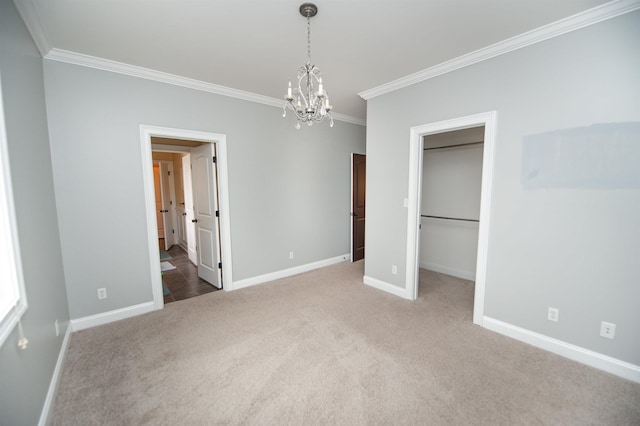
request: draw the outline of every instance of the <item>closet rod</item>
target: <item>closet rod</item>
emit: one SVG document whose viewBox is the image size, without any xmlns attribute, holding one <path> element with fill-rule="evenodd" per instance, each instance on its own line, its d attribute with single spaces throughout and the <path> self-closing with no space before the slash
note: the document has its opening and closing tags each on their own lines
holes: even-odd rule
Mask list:
<svg viewBox="0 0 640 426">
<path fill-rule="evenodd" d="M 485 142 L 481 141 L 479 142 L 473 142 L 460 144 L 445 146 L 436 147 L 428 148 L 424 148 L 424 151 L 431 150 L 459 147 L 473 145 L 482 144 Z"/>
<path fill-rule="evenodd" d="M 479 223 L 479 220 L 471 219 L 459 218 L 447 217 L 428 215 L 421 215 L 421 217 L 432 218 L 449 220 L 464 221 L 470 222 L 474 222 Z"/>
</svg>

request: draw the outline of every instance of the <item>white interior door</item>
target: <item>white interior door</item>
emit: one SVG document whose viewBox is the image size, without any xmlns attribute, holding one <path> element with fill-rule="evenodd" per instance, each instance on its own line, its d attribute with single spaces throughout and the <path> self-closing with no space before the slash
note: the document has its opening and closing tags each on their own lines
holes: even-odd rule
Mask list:
<svg viewBox="0 0 640 426">
<path fill-rule="evenodd" d="M 171 244 L 178 244 L 179 241 L 178 236 L 177 210 L 176 199 L 175 183 L 174 168 L 173 161 L 167 163 L 168 171 L 169 191 L 170 195 L 169 202 L 169 218 L 172 231 L 170 235 Z"/>
<path fill-rule="evenodd" d="M 163 229 L 165 245 L 165 250 L 168 250 L 173 244 L 173 233 L 171 211 L 171 194 L 169 178 L 169 168 L 167 163 L 161 162 L 160 165 L 160 181 L 162 205 L 161 212 L 163 216 Z"/>
<path fill-rule="evenodd" d="M 196 265 L 198 264 L 196 248 L 196 238 L 195 223 L 191 222 L 195 218 L 194 211 L 194 207 L 192 183 L 191 158 L 191 154 L 189 154 L 182 157 L 183 184 L 184 186 L 185 213 L 185 228 L 187 248 L 188 257 L 191 262 Z"/>
<path fill-rule="evenodd" d="M 213 144 L 206 144 L 191 150 L 192 164 L 192 180 L 195 216 L 195 226 L 197 245 L 197 264 L 199 277 L 220 289 L 222 285 L 221 276 L 221 271 L 218 267 L 219 258 L 218 253 L 218 227 L 216 215 L 217 205 L 217 187 L 213 159 Z"/>
</svg>

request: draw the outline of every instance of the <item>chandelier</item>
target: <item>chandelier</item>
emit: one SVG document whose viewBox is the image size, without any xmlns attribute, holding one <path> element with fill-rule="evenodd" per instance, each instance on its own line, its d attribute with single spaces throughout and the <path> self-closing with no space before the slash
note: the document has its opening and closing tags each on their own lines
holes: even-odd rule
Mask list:
<svg viewBox="0 0 640 426">
<path fill-rule="evenodd" d="M 301 15 L 307 18 L 307 63 L 299 68 L 297 86 L 292 88 L 291 80 L 289 80 L 285 104 L 283 110 L 283 117 L 286 117 L 287 108 L 294 112 L 298 120 L 295 127 L 296 129 L 300 129 L 300 122 L 307 123 L 310 127 L 314 121 L 321 122 L 328 117 L 330 122 L 330 127 L 333 127 L 333 119 L 331 113 L 332 107 L 330 104 L 327 92 L 324 90 L 320 71 L 316 66 L 311 63 L 310 18 L 317 14 L 317 6 L 311 3 L 305 3 L 300 6 L 299 11 Z M 315 87 L 317 83 L 317 91 Z"/>
</svg>

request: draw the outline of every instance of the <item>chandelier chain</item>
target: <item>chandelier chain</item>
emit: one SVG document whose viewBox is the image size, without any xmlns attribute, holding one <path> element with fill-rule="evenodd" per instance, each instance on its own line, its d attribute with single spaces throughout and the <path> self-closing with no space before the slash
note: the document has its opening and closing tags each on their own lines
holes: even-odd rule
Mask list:
<svg viewBox="0 0 640 426">
<path fill-rule="evenodd" d="M 307 17 L 307 38 L 308 44 L 307 42 L 308 63 L 311 63 L 311 56 L 310 51 L 311 53 L 310 31 L 310 19 L 311 18 Z"/>
</svg>

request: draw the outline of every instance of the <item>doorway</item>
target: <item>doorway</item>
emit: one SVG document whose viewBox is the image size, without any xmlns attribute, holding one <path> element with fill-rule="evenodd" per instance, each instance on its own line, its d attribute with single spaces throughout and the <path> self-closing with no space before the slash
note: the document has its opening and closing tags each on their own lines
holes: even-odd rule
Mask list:
<svg viewBox="0 0 640 426">
<path fill-rule="evenodd" d="M 351 192 L 351 257 L 352 263 L 365 258 L 365 232 L 366 210 L 366 155 L 353 153 L 352 155 Z"/>
<path fill-rule="evenodd" d="M 188 153 L 193 156 L 191 147 L 179 146 L 176 140 L 190 141 L 202 146 L 204 151 L 215 152 L 212 156 L 206 155 L 208 161 L 216 164 L 215 168 L 209 167 L 204 175 L 200 172 L 194 172 L 194 176 L 199 173 L 200 177 L 206 179 L 200 187 L 217 188 L 216 196 L 208 197 L 208 202 L 199 206 L 194 213 L 193 223 L 201 222 L 203 215 L 213 216 L 219 224 L 214 231 L 210 227 L 199 235 L 216 232 L 216 250 L 212 249 L 212 245 L 205 246 L 203 242 L 197 243 L 198 262 L 205 261 L 207 267 L 215 267 L 219 280 L 215 283 L 221 286 L 223 281 L 225 290 L 233 289 L 228 199 L 227 163 L 226 158 L 226 135 L 141 125 L 141 142 L 147 223 L 147 230 L 149 246 L 151 283 L 155 309 L 161 309 L 164 303 L 157 230 L 152 167 L 152 137 L 156 143 L 153 146 L 154 150 Z M 202 257 L 207 254 L 217 254 L 215 262 Z M 195 208 L 198 202 L 194 196 Z M 199 193 L 196 187 L 194 195 Z M 185 261 L 188 261 L 185 252 Z"/>
<path fill-rule="evenodd" d="M 427 135 L 423 137 L 423 160 L 421 204 L 420 243 L 419 268 L 428 270 L 467 280 L 474 281 L 476 265 L 481 187 L 484 128 L 482 126 Z"/>
<path fill-rule="evenodd" d="M 206 283 L 218 289 L 222 287 L 220 264 L 221 257 L 219 235 L 218 196 L 215 144 L 205 142 L 152 137 L 152 157 L 160 168 L 159 186 L 162 203 L 160 212 L 164 220 L 164 238 L 159 239 L 166 244 L 160 245 L 161 269 L 163 273 L 163 286 L 165 301 L 190 297 L 212 291 Z M 189 251 L 196 251 L 194 264 L 196 269 L 194 274 L 189 263 L 168 259 L 177 254 L 185 261 Z M 183 233 L 195 234 L 195 239 L 187 241 L 188 246 L 186 250 L 179 246 L 179 236 L 183 227 Z M 185 150 L 189 152 L 189 163 L 184 166 L 183 155 Z M 184 189 L 183 176 L 188 177 L 189 191 Z M 175 218 L 180 214 L 179 226 Z M 180 173 L 173 173 L 174 167 Z M 169 252 L 176 245 L 176 249 Z"/>
<path fill-rule="evenodd" d="M 410 129 L 409 188 L 407 204 L 408 208 L 407 246 L 406 283 L 406 297 L 412 300 L 416 300 L 418 293 L 418 286 L 420 254 L 420 240 L 419 236 L 421 219 L 423 163 L 424 159 L 424 136 L 477 127 L 484 127 L 482 158 L 482 170 L 480 198 L 480 207 L 478 223 L 478 239 L 475 272 L 475 279 L 473 323 L 482 326 L 484 314 L 484 301 L 488 254 L 488 239 L 490 224 L 490 214 L 493 168 L 493 153 L 495 141 L 496 111 L 485 113 L 417 126 Z"/>
<path fill-rule="evenodd" d="M 164 302 L 165 304 L 209 293 L 219 289 L 214 283 L 221 283 L 221 279 L 212 283 L 198 273 L 197 258 L 191 261 L 187 254 L 191 250 L 195 252 L 196 245 L 194 239 L 189 239 L 186 234 L 194 234 L 195 225 L 192 221 L 193 215 L 192 189 L 190 184 L 191 172 L 190 162 L 184 160 L 191 155 L 182 151 L 194 149 L 190 146 L 198 146 L 204 143 L 179 140 L 170 140 L 173 145 L 162 144 L 158 149 L 158 138 L 152 137 L 152 156 L 154 164 L 154 181 L 156 197 L 156 211 L 158 219 L 158 231 Z"/>
</svg>

